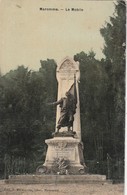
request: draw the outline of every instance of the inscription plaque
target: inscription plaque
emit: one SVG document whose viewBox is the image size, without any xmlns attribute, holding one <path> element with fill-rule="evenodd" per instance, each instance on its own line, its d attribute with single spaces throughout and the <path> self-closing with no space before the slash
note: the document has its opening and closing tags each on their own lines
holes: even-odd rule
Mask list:
<svg viewBox="0 0 127 195">
<path fill-rule="evenodd" d="M 72 161 L 76 160 L 75 159 L 75 149 L 73 148 L 65 148 L 61 150 L 60 148 L 52 148 L 51 151 L 53 154 L 54 158 L 61 158 L 68 159 Z"/>
</svg>

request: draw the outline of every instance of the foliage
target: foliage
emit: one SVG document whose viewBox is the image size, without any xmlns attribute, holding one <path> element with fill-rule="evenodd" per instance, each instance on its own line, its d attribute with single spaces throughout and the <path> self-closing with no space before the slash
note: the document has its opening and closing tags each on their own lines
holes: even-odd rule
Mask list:
<svg viewBox="0 0 127 195">
<path fill-rule="evenodd" d="M 70 161 L 66 159 L 62 158 L 55 158 L 52 166 L 52 171 L 56 174 L 64 175 L 68 173 L 68 170 L 70 165 Z"/>
<path fill-rule="evenodd" d="M 105 44 L 103 52 L 104 53 L 106 58 L 102 60 L 102 63 L 105 68 L 108 78 L 108 83 L 106 96 L 107 98 L 107 119 L 108 117 L 107 123 L 109 131 L 108 136 L 112 138 L 111 143 L 112 141 L 112 147 L 110 152 L 108 152 L 118 158 L 123 158 L 124 156 L 124 133 L 125 126 L 124 128 L 125 120 L 124 122 L 125 114 L 125 99 L 124 101 L 125 95 L 125 52 L 126 46 L 125 48 L 126 36 L 126 8 L 125 1 L 118 1 L 116 5 L 115 6 L 115 12 L 113 17 L 110 17 L 110 22 L 105 25 L 100 31 L 105 41 Z"/>
<path fill-rule="evenodd" d="M 82 52 L 74 56 L 75 60 L 80 62 L 80 64 L 81 78 L 79 87 L 80 89 L 80 104 L 82 105 L 81 110 L 81 117 L 82 133 L 82 137 L 83 141 L 85 144 L 85 152 L 84 154 L 86 159 L 92 159 L 97 158 L 95 159 L 99 160 L 103 159 L 103 135 L 105 128 L 105 97 L 107 85 L 107 76 L 101 64 L 98 60 L 95 59 L 95 55 L 93 51 L 92 51 L 87 54 L 83 52 Z"/>
<path fill-rule="evenodd" d="M 47 73 L 48 76 L 49 70 L 52 72 L 52 68 L 55 72 L 56 63 L 52 60 L 48 60 L 46 67 L 41 67 L 39 72 L 33 72 L 29 70 L 23 66 L 19 66 L 17 70 L 11 71 L 5 75 L 0 77 L 0 96 L 1 94 L 0 103 L 0 143 L 1 141 L 0 155 L 1 163 L 7 163 L 7 160 L 4 160 L 5 156 L 8 156 L 8 162 L 12 164 L 10 159 L 16 158 L 20 158 L 25 159 L 26 165 L 26 172 L 30 171 L 30 166 L 27 162 L 31 159 L 31 163 L 33 160 L 38 161 L 43 161 L 45 153 L 46 148 L 45 147 L 45 139 L 51 136 L 51 132 L 54 131 L 55 121 L 54 122 L 55 116 L 55 111 L 51 109 L 51 112 L 47 112 L 46 99 L 49 99 L 48 89 L 54 91 L 54 93 L 50 94 L 50 98 L 54 99 L 55 101 L 56 87 L 57 85 L 54 78 L 52 79 L 51 75 L 45 78 Z M 50 79 L 55 81 L 54 83 L 50 82 Z M 46 68 L 49 66 L 50 67 L 47 71 Z M 42 70 L 42 68 L 44 72 L 46 69 L 46 75 Z"/>
</svg>

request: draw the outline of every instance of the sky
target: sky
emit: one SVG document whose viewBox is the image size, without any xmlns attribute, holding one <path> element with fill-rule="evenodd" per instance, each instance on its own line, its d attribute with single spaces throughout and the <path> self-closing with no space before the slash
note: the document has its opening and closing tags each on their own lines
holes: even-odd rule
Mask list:
<svg viewBox="0 0 127 195">
<path fill-rule="evenodd" d="M 98 0 L 94 1 L 77 0 L 13 0 L 0 0 L 0 63 L 0 67 L 2 74 L 7 73 L 10 69 L 14 70 L 20 65 L 24 65 L 32 70 L 38 70 L 40 67 L 40 60 L 53 59 L 58 63 L 63 60 L 66 56 L 73 58 L 74 55 L 82 51 L 88 53 L 92 49 L 96 54 L 96 58 L 100 59 L 104 57 L 102 51 L 104 43 L 103 38 L 100 33 L 100 28 L 105 25 L 105 21 L 109 22 L 109 18 L 114 12 L 114 5 L 112 0 Z M 79 11 L 72 11 L 72 8 L 79 9 Z M 47 9 L 54 9 L 59 11 L 49 10 Z"/>
</svg>

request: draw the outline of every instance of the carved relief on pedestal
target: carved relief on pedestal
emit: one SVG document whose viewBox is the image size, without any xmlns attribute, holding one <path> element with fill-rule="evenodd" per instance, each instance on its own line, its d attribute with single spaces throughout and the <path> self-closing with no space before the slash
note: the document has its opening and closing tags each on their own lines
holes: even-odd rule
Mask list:
<svg viewBox="0 0 127 195">
<path fill-rule="evenodd" d="M 62 141 L 64 142 L 56 142 L 58 141 L 50 143 L 53 150 L 54 147 L 54 149 L 63 150 L 67 148 L 75 148 L 76 144 L 77 143 L 72 143 L 66 142 Z"/>
<path fill-rule="evenodd" d="M 56 142 L 55 144 L 55 148 L 58 148 L 56 149 L 62 150 L 67 147 L 67 142 Z"/>
</svg>

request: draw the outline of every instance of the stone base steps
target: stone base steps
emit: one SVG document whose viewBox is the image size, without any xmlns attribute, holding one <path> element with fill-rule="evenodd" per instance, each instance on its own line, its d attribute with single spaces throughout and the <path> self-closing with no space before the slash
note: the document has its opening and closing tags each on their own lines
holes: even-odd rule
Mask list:
<svg viewBox="0 0 127 195">
<path fill-rule="evenodd" d="M 63 184 L 78 183 L 96 183 L 102 183 L 100 184 L 108 183 L 112 183 L 111 180 L 106 180 L 106 176 L 104 175 L 10 175 L 9 178 L 4 181 L 9 184 L 54 184 L 59 183 Z"/>
</svg>

